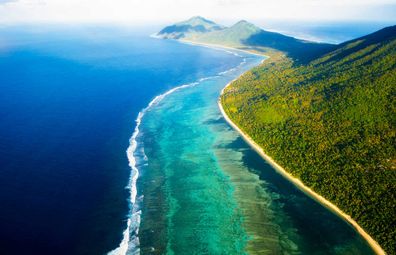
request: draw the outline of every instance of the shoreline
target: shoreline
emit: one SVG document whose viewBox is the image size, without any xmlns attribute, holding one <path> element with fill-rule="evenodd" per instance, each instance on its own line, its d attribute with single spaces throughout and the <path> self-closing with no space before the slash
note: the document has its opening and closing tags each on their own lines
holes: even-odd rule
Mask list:
<svg viewBox="0 0 396 255">
<path fill-rule="evenodd" d="M 233 129 L 237 131 L 248 144 L 254 150 L 280 174 L 294 185 L 301 191 L 325 207 L 333 213 L 340 217 L 354 228 L 366 241 L 374 252 L 378 255 L 386 255 L 385 251 L 382 248 L 357 222 L 349 215 L 345 213 L 335 205 L 325 198 L 319 194 L 315 192 L 310 188 L 304 184 L 301 180 L 293 176 L 289 173 L 273 159 L 265 153 L 263 149 L 247 134 L 242 131 L 228 116 L 225 112 L 221 103 L 221 99 L 220 98 L 224 91 L 233 81 L 237 80 L 240 76 L 235 79 L 229 83 L 221 90 L 219 99 L 218 100 L 218 106 L 222 115 L 226 121 Z"/>
<path fill-rule="evenodd" d="M 136 165 L 137 161 L 134 155 L 138 145 L 138 143 L 136 139 L 140 132 L 139 128 L 145 114 L 150 108 L 154 106 L 160 102 L 167 96 L 178 90 L 197 85 L 197 82 L 194 82 L 186 84 L 180 85 L 154 97 L 147 106 L 140 111 L 135 121 L 136 125 L 133 133 L 129 140 L 129 145 L 126 151 L 127 157 L 129 162 L 129 166 L 131 169 L 131 173 L 127 187 L 130 191 L 130 203 L 129 214 L 127 222 L 127 226 L 122 233 L 122 238 L 119 245 L 115 248 L 106 253 L 109 255 L 125 255 L 131 249 L 130 244 L 132 236 L 133 246 L 133 252 L 140 252 L 138 231 L 139 233 L 141 218 L 141 211 L 138 204 L 136 202 L 136 198 L 138 194 L 136 183 L 139 177 L 140 172 Z M 131 226 L 136 234 L 131 235 Z"/>
<path fill-rule="evenodd" d="M 261 54 L 257 52 L 253 52 L 245 49 L 241 49 L 229 46 L 222 45 L 218 44 L 214 44 L 199 42 L 195 42 L 190 40 L 180 39 L 165 39 L 175 41 L 177 42 L 191 45 L 196 46 L 206 47 L 214 49 L 226 50 L 230 50 L 237 51 L 253 55 L 264 57 L 263 61 L 268 58 L 270 58 L 270 56 L 266 55 L 263 53 Z M 149 36 L 156 39 L 163 39 L 162 37 L 158 36 L 156 35 L 158 34 L 153 34 Z"/>
<path fill-rule="evenodd" d="M 269 56 L 267 55 L 258 53 L 243 49 L 239 49 L 234 47 L 221 45 L 217 44 L 204 43 L 200 42 L 194 42 L 194 41 L 179 39 L 181 40 L 176 40 L 183 43 L 197 46 L 201 46 L 205 47 L 222 49 L 238 51 L 249 54 L 269 58 Z"/>
<path fill-rule="evenodd" d="M 221 91 L 218 100 L 218 106 L 222 115 L 226 121 L 233 129 L 237 131 L 248 144 L 253 149 L 280 174 L 289 181 L 297 188 L 305 194 L 316 201 L 330 211 L 342 219 L 354 228 L 360 236 L 364 238 L 376 255 L 386 255 L 386 253 L 378 243 L 378 242 L 371 237 L 351 216 L 345 213 L 335 205 L 307 186 L 299 179 L 293 176 L 289 173 L 273 159 L 265 153 L 263 149 L 252 139 L 237 126 L 228 116 L 223 109 L 220 98 L 226 88 L 233 82 L 245 74 L 243 73 L 227 84 Z M 267 55 L 227 46 L 215 44 L 203 43 L 180 39 L 179 40 L 171 39 L 178 42 L 192 45 L 217 49 L 240 51 L 241 52 L 258 56 L 265 57 L 261 62 L 262 63 L 271 56 Z M 156 35 L 151 37 L 159 39 Z"/>
</svg>

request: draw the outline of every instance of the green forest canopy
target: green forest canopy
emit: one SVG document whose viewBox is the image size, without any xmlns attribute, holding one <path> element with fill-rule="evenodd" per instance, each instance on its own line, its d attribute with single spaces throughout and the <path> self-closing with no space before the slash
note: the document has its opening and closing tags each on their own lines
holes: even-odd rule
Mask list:
<svg viewBox="0 0 396 255">
<path fill-rule="evenodd" d="M 289 172 L 314 190 L 334 203 L 358 222 L 390 254 L 396 254 L 396 127 L 396 25 L 364 37 L 342 44 L 326 55 L 310 59 L 308 63 L 297 62 L 281 54 L 274 54 L 260 66 L 246 73 L 226 88 L 220 100 L 228 116 L 245 132 L 250 136 L 272 157 Z"/>
</svg>

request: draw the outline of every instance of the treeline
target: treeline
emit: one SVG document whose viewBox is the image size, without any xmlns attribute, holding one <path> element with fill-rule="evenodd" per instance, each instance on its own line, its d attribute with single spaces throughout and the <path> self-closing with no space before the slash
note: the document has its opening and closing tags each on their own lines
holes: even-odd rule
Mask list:
<svg viewBox="0 0 396 255">
<path fill-rule="evenodd" d="M 231 119 L 248 134 L 272 157 L 289 172 L 352 216 L 368 233 L 374 237 L 389 254 L 396 254 L 396 104 L 396 32 L 395 28 L 371 44 L 369 39 L 374 37 L 363 38 L 342 45 L 336 50 L 307 64 L 298 64 L 291 59 L 278 54 L 245 74 L 226 89 L 221 99 L 224 109 Z"/>
</svg>

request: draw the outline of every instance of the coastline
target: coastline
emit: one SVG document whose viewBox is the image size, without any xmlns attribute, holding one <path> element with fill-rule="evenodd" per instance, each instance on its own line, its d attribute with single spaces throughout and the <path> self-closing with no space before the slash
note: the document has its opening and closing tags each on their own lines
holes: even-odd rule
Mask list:
<svg viewBox="0 0 396 255">
<path fill-rule="evenodd" d="M 193 45 L 206 47 L 213 48 L 217 48 L 231 50 L 238 51 L 253 55 L 259 56 L 263 56 L 267 58 L 269 58 L 269 56 L 264 54 L 256 53 L 258 52 L 253 52 L 248 50 L 240 49 L 233 47 L 216 44 L 204 43 L 200 42 L 196 42 L 188 40 L 180 39 L 181 40 L 177 40 L 177 41 L 188 44 Z"/>
<path fill-rule="evenodd" d="M 155 96 L 149 104 L 139 112 L 137 117 L 135 121 L 136 125 L 133 133 L 129 141 L 130 144 L 126 151 L 127 157 L 129 162 L 129 166 L 131 169 L 131 173 L 129 181 L 126 187 L 130 191 L 130 195 L 129 199 L 130 203 L 129 214 L 126 227 L 122 234 L 122 238 L 119 245 L 115 248 L 107 253 L 107 255 L 126 255 L 133 248 L 133 254 L 140 253 L 139 243 L 139 239 L 137 235 L 139 232 L 142 211 L 140 210 L 139 206 L 136 202 L 137 196 L 137 190 L 136 183 L 139 177 L 140 172 L 137 166 L 137 161 L 134 155 L 138 145 L 137 138 L 139 134 L 140 130 L 139 128 L 146 112 L 154 106 L 160 102 L 167 96 L 178 90 L 194 86 L 198 84 L 198 82 L 191 83 L 180 85 L 169 90 L 162 94 Z M 131 227 L 136 234 L 131 236 Z M 134 246 L 130 247 L 131 241 Z"/>
<path fill-rule="evenodd" d="M 386 255 L 385 251 L 382 248 L 357 222 L 349 215 L 345 213 L 335 205 L 325 198 L 319 194 L 315 192 L 307 186 L 299 179 L 294 177 L 289 173 L 273 159 L 265 153 L 263 149 L 247 134 L 242 131 L 228 116 L 225 112 L 221 103 L 221 99 L 220 98 L 224 91 L 233 81 L 237 80 L 240 76 L 235 79 L 229 83 L 221 90 L 219 99 L 218 100 L 218 106 L 222 115 L 228 124 L 242 136 L 242 137 L 249 145 L 252 148 L 267 162 L 280 174 L 294 185 L 300 190 L 313 199 L 340 217 L 352 226 L 366 241 L 375 253 L 379 255 Z"/>
<path fill-rule="evenodd" d="M 129 197 L 131 204 L 129 210 L 129 215 L 126 228 L 122 231 L 122 239 L 117 247 L 107 252 L 107 255 L 125 255 L 132 248 L 134 252 L 140 252 L 139 243 L 139 239 L 137 235 L 131 235 L 131 227 L 134 233 L 138 233 L 141 219 L 141 211 L 136 203 L 137 195 L 136 183 L 139 176 L 139 169 L 137 168 L 136 161 L 134 154 L 137 148 L 137 143 L 136 139 L 140 131 L 139 128 L 142 120 L 145 114 L 151 107 L 155 105 L 167 96 L 178 90 L 197 85 L 206 78 L 200 78 L 198 81 L 186 84 L 180 85 L 169 90 L 164 93 L 157 96 L 144 108 L 139 112 L 135 121 L 136 125 L 133 133 L 130 139 L 130 144 L 126 151 L 127 157 L 129 161 L 129 167 L 132 169 L 128 184 L 126 188 L 130 190 L 130 197 Z M 195 44 L 192 42 L 185 42 L 178 40 L 174 40 L 180 43 L 191 44 L 197 46 L 205 47 L 225 51 L 229 50 L 238 51 L 259 56 L 266 56 L 264 55 L 257 54 L 247 51 L 228 47 L 224 47 L 220 45 L 211 45 Z M 162 39 L 152 34 L 150 37 L 157 39 Z M 131 241 L 134 246 L 130 247 Z M 262 61 L 266 59 L 265 57 Z"/>
<path fill-rule="evenodd" d="M 261 55 L 260 53 L 238 48 L 227 46 L 222 45 L 218 44 L 212 44 L 208 43 L 196 42 L 190 40 L 180 39 L 166 39 L 169 40 L 177 41 L 177 42 L 191 45 L 196 46 L 206 47 L 214 49 L 229 50 L 237 51 L 253 55 L 264 57 L 263 61 L 268 58 L 270 58 L 271 57 L 262 53 Z M 153 34 L 149 36 L 156 39 L 163 39 L 162 37 L 158 36 L 156 35 L 158 34 Z"/>
<path fill-rule="evenodd" d="M 244 73 L 239 76 L 230 82 L 221 90 L 218 102 L 218 106 L 222 115 L 226 121 L 233 129 L 237 131 L 248 144 L 251 147 L 280 174 L 294 185 L 305 194 L 313 199 L 330 211 L 338 216 L 352 226 L 359 235 L 364 238 L 376 255 L 385 255 L 387 254 L 378 243 L 378 242 L 371 237 L 351 216 L 345 213 L 335 205 L 307 186 L 299 179 L 294 177 L 289 173 L 273 159 L 265 153 L 263 149 L 248 135 L 241 130 L 227 115 L 222 107 L 220 98 L 226 88 L 233 82 L 241 77 Z M 190 41 L 188 40 L 178 39 L 177 42 L 198 46 L 218 49 L 238 51 L 258 56 L 265 57 L 261 62 L 261 65 L 270 56 L 247 50 L 235 48 L 228 46 Z M 154 38 L 161 39 L 160 37 L 152 36 Z"/>
</svg>

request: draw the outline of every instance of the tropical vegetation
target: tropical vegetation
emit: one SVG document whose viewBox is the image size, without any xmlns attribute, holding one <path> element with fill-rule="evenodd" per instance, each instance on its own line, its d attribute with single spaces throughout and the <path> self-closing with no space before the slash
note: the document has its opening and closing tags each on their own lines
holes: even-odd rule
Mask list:
<svg viewBox="0 0 396 255">
<path fill-rule="evenodd" d="M 289 172 L 350 215 L 390 254 L 396 254 L 396 99 L 396 25 L 364 37 L 335 46 L 326 54 L 307 52 L 308 58 L 302 61 L 289 55 L 279 54 L 280 49 L 261 65 L 246 73 L 226 88 L 221 98 L 221 102 L 228 116 L 272 157 Z"/>
</svg>

